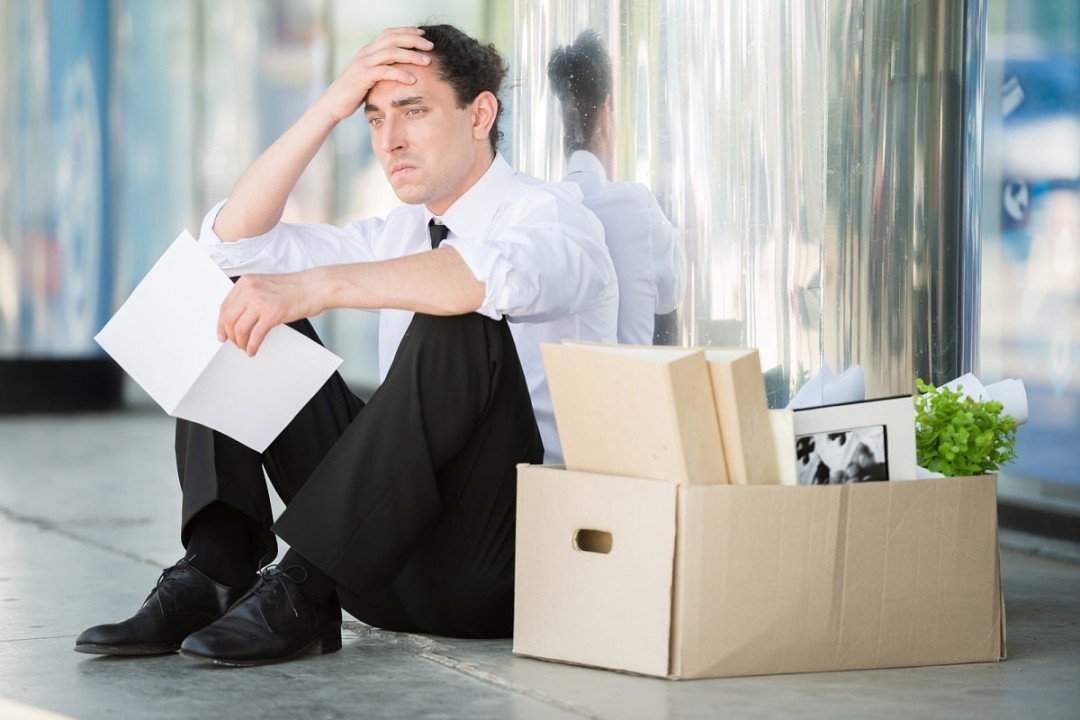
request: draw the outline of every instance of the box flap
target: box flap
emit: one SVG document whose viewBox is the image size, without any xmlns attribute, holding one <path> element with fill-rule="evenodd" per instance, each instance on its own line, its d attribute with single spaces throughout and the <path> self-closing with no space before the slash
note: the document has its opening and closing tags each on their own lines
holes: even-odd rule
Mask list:
<svg viewBox="0 0 1080 720">
<path fill-rule="evenodd" d="M 581 343 L 560 345 L 544 343 L 541 347 L 557 424 L 567 468 L 571 470 L 689 483 L 727 483 L 727 472 L 720 429 L 712 395 L 712 388 L 704 353 L 701 349 L 640 347 Z"/>
<path fill-rule="evenodd" d="M 522 465 L 518 470 L 514 653 L 662 676 L 667 674 L 675 545 L 676 493 L 679 486 L 668 482 L 587 474 L 548 467 Z"/>
<path fill-rule="evenodd" d="M 777 458 L 763 375 L 757 350 L 749 348 L 708 348 L 705 353 L 723 442 L 729 481 L 733 484 L 776 484 L 778 477 Z"/>
</svg>

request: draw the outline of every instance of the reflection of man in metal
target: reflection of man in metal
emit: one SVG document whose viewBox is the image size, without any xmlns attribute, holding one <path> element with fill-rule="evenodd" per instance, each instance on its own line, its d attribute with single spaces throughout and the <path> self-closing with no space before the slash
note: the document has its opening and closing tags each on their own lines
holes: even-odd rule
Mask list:
<svg viewBox="0 0 1080 720">
<path fill-rule="evenodd" d="M 341 75 L 242 176 L 229 198 L 207 214 L 199 241 L 225 272 L 241 276 L 220 310 L 218 335 L 254 355 L 270 328 L 285 322 L 314 337 L 308 318 L 330 307 L 379 309 L 380 386 L 365 406 L 335 374 L 262 455 L 200 425 L 179 421 L 175 448 L 184 501 L 181 536 L 187 555 L 164 573 L 139 612 L 124 622 L 90 628 L 76 640 L 77 651 L 137 656 L 172 652 L 228 665 L 256 665 L 341 648 L 341 608 L 368 623 L 390 629 L 469 637 L 506 637 L 512 630 L 516 463 L 561 459 L 538 343 L 569 338 L 614 341 L 617 295 L 614 270 L 596 218 L 581 205 L 574 190 L 515 173 L 496 151 L 499 88 L 506 70 L 498 53 L 449 26 L 388 29 L 355 56 Z M 397 196 L 406 204 L 387 215 L 337 227 L 281 223 L 286 197 L 332 130 L 363 106 L 374 150 Z M 264 471 L 287 507 L 273 527 Z M 278 565 L 257 569 L 277 555 L 276 534 L 291 546 Z"/>
<path fill-rule="evenodd" d="M 561 107 L 564 133 L 564 149 L 568 157 L 566 180 L 576 182 L 582 189 L 584 202 L 601 220 L 618 278 L 619 294 L 618 339 L 620 343 L 653 344 L 654 315 L 673 312 L 683 293 L 686 269 L 682 240 L 663 213 L 649 189 L 640 183 L 610 182 L 615 148 L 611 104 L 612 69 L 609 57 L 598 35 L 591 31 L 584 31 L 571 46 L 556 48 L 549 61 L 548 76 Z"/>
</svg>

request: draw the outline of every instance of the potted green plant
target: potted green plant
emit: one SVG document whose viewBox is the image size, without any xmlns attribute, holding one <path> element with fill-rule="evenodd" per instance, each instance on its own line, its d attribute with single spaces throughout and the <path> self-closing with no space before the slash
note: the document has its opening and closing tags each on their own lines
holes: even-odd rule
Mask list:
<svg viewBox="0 0 1080 720">
<path fill-rule="evenodd" d="M 964 395 L 962 385 L 953 390 L 946 386 L 935 387 L 917 379 L 918 394 L 914 396 L 916 432 L 916 449 L 919 466 L 929 471 L 947 476 L 967 476 L 996 472 L 1003 465 L 1015 459 L 1016 419 L 1004 412 L 1002 403 L 996 400 L 978 400 Z"/>
</svg>

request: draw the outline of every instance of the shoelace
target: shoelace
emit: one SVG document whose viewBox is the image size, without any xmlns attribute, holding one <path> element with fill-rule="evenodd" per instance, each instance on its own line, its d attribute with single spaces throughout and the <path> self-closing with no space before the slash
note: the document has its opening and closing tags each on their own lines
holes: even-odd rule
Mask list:
<svg viewBox="0 0 1080 720">
<path fill-rule="evenodd" d="M 185 569 L 191 565 L 189 558 L 184 557 L 172 566 L 164 569 L 144 602 L 149 599 L 160 589 L 167 585 L 177 571 Z"/>
<path fill-rule="evenodd" d="M 297 566 L 291 566 L 283 569 L 279 565 L 275 564 L 262 569 L 259 573 L 260 577 L 250 592 L 256 595 L 273 594 L 280 587 L 284 593 L 295 616 L 300 617 L 288 585 L 285 581 L 286 578 L 293 583 L 298 584 L 305 582 L 308 577 L 307 569 Z"/>
</svg>

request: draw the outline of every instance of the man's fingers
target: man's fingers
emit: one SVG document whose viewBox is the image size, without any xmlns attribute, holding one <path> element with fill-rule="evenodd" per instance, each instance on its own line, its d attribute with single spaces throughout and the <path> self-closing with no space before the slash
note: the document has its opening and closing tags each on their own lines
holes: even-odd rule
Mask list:
<svg viewBox="0 0 1080 720">
<path fill-rule="evenodd" d="M 250 356 L 254 356 L 270 330 L 277 324 L 257 316 L 253 312 L 248 312 L 232 324 L 219 325 L 219 340 L 232 342 L 238 348 Z"/>
<path fill-rule="evenodd" d="M 223 301 L 219 312 L 218 331 L 218 339 L 223 342 L 227 341 L 231 342 L 241 349 L 246 349 L 251 328 L 255 323 L 258 317 L 257 311 L 253 309 L 247 288 L 252 281 L 250 278 L 240 278 Z"/>
<path fill-rule="evenodd" d="M 248 356 L 254 356 L 257 352 L 270 329 L 272 329 L 273 324 L 260 321 L 251 329 L 245 348 Z"/>
<path fill-rule="evenodd" d="M 401 66 L 384 65 L 379 67 L 377 81 L 387 80 L 399 82 L 405 84 L 413 84 L 417 80 L 416 76 L 410 73 Z"/>
<path fill-rule="evenodd" d="M 331 113 L 335 119 L 340 120 L 353 114 L 364 101 L 369 90 L 378 82 L 388 80 L 409 84 L 416 82 L 416 77 L 404 69 L 411 65 L 421 67 L 429 65 L 431 60 L 427 53 L 434 45 L 423 37 L 416 28 L 404 28 L 385 32 L 377 39 L 357 52 L 346 69 L 331 86 L 326 94 L 331 103 Z"/>
<path fill-rule="evenodd" d="M 222 303 L 219 313 L 217 333 L 220 341 L 230 341 L 249 356 L 255 355 L 270 331 L 278 325 L 299 317 L 304 317 L 305 308 L 311 306 L 303 304 L 295 294 L 300 285 L 277 276 L 248 275 L 240 278 Z"/>
<path fill-rule="evenodd" d="M 411 34 L 423 36 L 424 32 L 422 29 L 416 26 L 404 26 L 400 27 L 385 28 L 380 34 L 380 37 L 389 34 Z"/>
<path fill-rule="evenodd" d="M 259 316 L 249 307 L 235 322 L 232 327 L 232 339 L 234 343 L 238 348 L 247 352 L 253 328 L 258 324 Z"/>
<path fill-rule="evenodd" d="M 219 311 L 217 334 L 219 342 L 233 341 L 234 337 L 233 327 L 236 319 L 236 304 L 232 302 L 233 296 L 231 292 L 223 302 Z"/>
<path fill-rule="evenodd" d="M 393 45 L 400 47 L 410 47 L 425 50 L 429 50 L 433 47 L 433 43 L 424 37 L 423 31 L 416 27 L 387 28 L 370 43 L 368 47 Z"/>
<path fill-rule="evenodd" d="M 370 65 L 401 63 L 425 65 L 431 61 L 426 53 L 435 47 L 433 43 L 418 33 L 416 28 L 406 28 L 395 31 L 386 31 L 374 41 L 360 50 L 358 56 L 366 61 Z"/>
<path fill-rule="evenodd" d="M 372 51 L 359 59 L 368 68 L 377 68 L 395 65 L 405 65 L 428 66 L 431 61 L 430 55 L 424 52 L 397 47 L 389 47 Z"/>
</svg>

